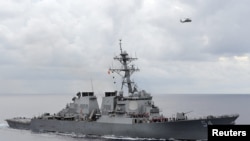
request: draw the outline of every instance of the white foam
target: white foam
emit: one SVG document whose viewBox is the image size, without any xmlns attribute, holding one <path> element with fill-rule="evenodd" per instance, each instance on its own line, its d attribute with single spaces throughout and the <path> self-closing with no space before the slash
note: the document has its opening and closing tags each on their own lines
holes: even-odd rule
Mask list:
<svg viewBox="0 0 250 141">
<path fill-rule="evenodd" d="M 122 140 L 133 140 L 131 141 L 136 140 L 151 141 L 156 141 L 157 139 L 157 141 L 161 140 L 165 140 L 166 139 L 161 139 L 147 138 L 139 138 L 125 137 L 124 137 L 110 136 L 112 135 L 108 136 L 103 136 L 101 137 L 107 139 Z"/>
<path fill-rule="evenodd" d="M 4 128 L 8 127 L 8 124 L 6 123 L 0 123 L 0 128 Z"/>
<path fill-rule="evenodd" d="M 69 136 L 75 138 L 83 138 L 87 136 L 85 135 L 72 133 L 55 133 L 55 134 L 63 136 Z"/>
<path fill-rule="evenodd" d="M 137 138 L 127 137 L 121 136 L 107 135 L 103 136 L 93 135 L 85 135 L 81 134 L 69 133 L 65 133 L 53 132 L 55 133 L 50 132 L 48 133 L 44 133 L 44 135 L 53 135 L 66 136 L 76 138 L 97 138 L 102 139 L 100 138 L 114 140 L 119 140 L 124 141 L 122 140 L 137 141 L 166 141 L 166 139 L 162 139 L 148 138 Z M 178 141 L 180 140 L 176 140 L 171 138 L 171 139 L 168 140 L 170 141 Z"/>
<path fill-rule="evenodd" d="M 161 139 L 147 138 L 137 138 L 125 137 L 110 135 L 101 136 L 95 135 L 85 135 L 81 134 L 69 133 L 51 133 L 54 134 L 63 136 L 67 136 L 75 138 L 99 138 L 115 140 L 125 140 L 136 141 L 134 140 L 141 141 L 139 140 L 144 141 L 154 141 L 158 140 L 156 141 L 162 140 L 162 141 L 164 140 L 165 141 L 165 139 Z"/>
</svg>

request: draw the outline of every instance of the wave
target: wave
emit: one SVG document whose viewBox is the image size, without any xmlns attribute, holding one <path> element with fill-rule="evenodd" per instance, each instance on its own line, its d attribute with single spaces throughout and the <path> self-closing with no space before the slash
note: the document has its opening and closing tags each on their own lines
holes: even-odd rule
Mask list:
<svg viewBox="0 0 250 141">
<path fill-rule="evenodd" d="M 166 141 L 166 139 L 161 139 L 145 138 L 139 138 L 125 137 L 110 135 L 101 136 L 95 135 L 86 135 L 71 133 L 51 133 L 54 134 L 62 136 L 69 136 L 75 138 L 97 138 L 106 140 L 110 141 L 108 140 L 114 140 L 129 141 Z M 171 140 L 171 139 L 168 141 L 178 141 L 176 140 Z"/>
<path fill-rule="evenodd" d="M 166 139 L 161 139 L 147 138 L 139 138 L 125 137 L 110 136 L 102 136 L 102 138 L 112 140 L 120 140 L 124 141 L 125 140 L 132 141 L 136 140 L 137 141 L 160 141 L 158 140 L 166 141 Z"/>
<path fill-rule="evenodd" d="M 94 135 L 84 135 L 72 133 L 66 134 L 68 133 L 57 133 L 55 134 L 60 135 L 69 136 L 75 138 L 97 138 L 107 140 L 114 140 L 129 141 L 166 141 L 166 139 L 162 139 L 146 138 L 139 138 L 125 137 L 121 136 L 107 135 L 102 136 Z M 169 139 L 169 141 L 177 141 L 179 140 Z"/>
<path fill-rule="evenodd" d="M 8 124 L 6 123 L 0 123 L 0 128 L 7 128 L 8 126 Z"/>
</svg>

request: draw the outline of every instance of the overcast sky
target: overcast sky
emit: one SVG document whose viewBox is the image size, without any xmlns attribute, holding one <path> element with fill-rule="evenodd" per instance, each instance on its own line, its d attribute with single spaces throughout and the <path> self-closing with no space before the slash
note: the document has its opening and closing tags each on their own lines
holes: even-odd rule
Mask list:
<svg viewBox="0 0 250 141">
<path fill-rule="evenodd" d="M 112 91 L 116 88 L 120 89 L 120 86 L 114 86 L 112 81 L 120 81 L 117 75 L 114 80 L 107 72 L 109 67 L 116 64 L 113 60 L 114 55 L 119 54 L 119 39 L 122 39 L 122 45 L 124 50 L 140 59 L 134 63 L 140 68 L 140 72 L 134 74 L 133 78 L 140 89 L 144 89 L 152 94 L 191 93 L 200 94 L 215 93 L 250 93 L 250 21 L 249 17 L 250 9 L 250 0 L 244 0 L 142 0 L 44 0 L 1 0 L 0 6 L 0 94 L 9 94 L 66 93 L 74 94 L 79 91 L 91 91 L 91 79 L 95 93 L 107 91 Z M 191 17 L 192 23 L 180 23 L 180 18 Z"/>
</svg>

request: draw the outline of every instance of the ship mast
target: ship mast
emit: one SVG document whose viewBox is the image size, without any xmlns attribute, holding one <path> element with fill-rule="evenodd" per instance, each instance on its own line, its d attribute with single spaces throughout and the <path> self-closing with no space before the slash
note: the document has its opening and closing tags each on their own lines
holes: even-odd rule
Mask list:
<svg viewBox="0 0 250 141">
<path fill-rule="evenodd" d="M 135 60 L 137 60 L 137 58 L 130 57 L 127 52 L 122 50 L 122 45 L 121 41 L 122 41 L 121 39 L 119 44 L 120 46 L 120 50 L 121 52 L 119 56 L 115 56 L 114 59 L 114 60 L 118 60 L 122 65 L 122 67 L 118 69 L 110 68 L 109 70 L 113 72 L 115 72 L 122 76 L 123 80 L 122 79 L 122 84 L 121 88 L 122 90 L 124 85 L 128 87 L 128 93 L 130 93 L 132 94 L 137 91 L 136 87 L 133 81 L 131 81 L 130 77 L 134 72 L 139 71 L 139 69 L 134 67 L 134 65 L 130 65 L 131 62 Z M 123 74 L 121 73 L 124 72 Z"/>
</svg>

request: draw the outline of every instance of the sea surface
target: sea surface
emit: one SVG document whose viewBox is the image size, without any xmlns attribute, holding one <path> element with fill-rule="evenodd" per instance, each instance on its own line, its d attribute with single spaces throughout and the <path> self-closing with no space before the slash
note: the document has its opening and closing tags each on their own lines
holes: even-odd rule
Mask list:
<svg viewBox="0 0 250 141">
<path fill-rule="evenodd" d="M 0 141 L 99 141 L 122 140 L 122 141 L 129 140 L 142 140 L 144 139 L 126 138 L 118 138 L 110 136 L 99 137 L 97 136 L 82 136 L 71 134 L 42 133 L 34 133 L 30 131 L 24 130 L 18 130 L 9 128 L 5 120 L 6 119 L 14 117 L 32 117 L 40 115 L 46 112 L 48 112 L 52 114 L 57 112 L 66 106 L 67 103 L 71 102 L 71 100 L 74 95 L 68 94 L 37 94 L 33 95 L 29 94 L 22 94 L 10 95 L 6 94 L 4 95 L 0 95 Z M 154 104 L 160 108 L 162 114 L 167 117 L 171 117 L 175 115 L 176 112 L 188 112 L 187 116 L 190 118 L 197 118 L 210 115 L 214 115 L 217 116 L 227 114 L 240 114 L 239 118 L 236 120 L 236 124 L 250 125 L 250 94 L 162 94 L 160 95 L 152 95 L 153 97 Z M 99 107 L 101 104 L 101 96 L 98 96 Z"/>
</svg>

